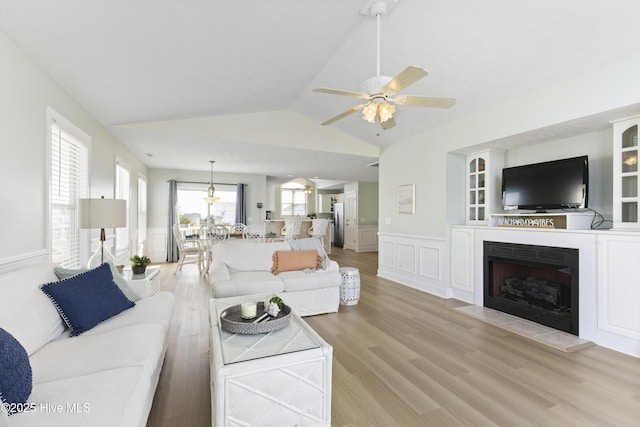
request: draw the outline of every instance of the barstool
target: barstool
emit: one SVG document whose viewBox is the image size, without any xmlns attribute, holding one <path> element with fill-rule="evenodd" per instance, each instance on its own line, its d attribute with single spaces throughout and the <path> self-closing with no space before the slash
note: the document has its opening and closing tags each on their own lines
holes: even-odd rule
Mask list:
<svg viewBox="0 0 640 427">
<path fill-rule="evenodd" d="M 299 237 L 302 223 L 302 219 L 298 218 L 285 218 L 285 224 L 281 231 L 282 236 L 284 241 L 296 239 Z"/>
<path fill-rule="evenodd" d="M 328 219 L 312 219 L 312 226 L 308 230 L 308 234 L 312 237 L 320 239 L 323 246 L 324 246 L 324 238 L 326 231 L 328 227 L 329 221 Z"/>
</svg>

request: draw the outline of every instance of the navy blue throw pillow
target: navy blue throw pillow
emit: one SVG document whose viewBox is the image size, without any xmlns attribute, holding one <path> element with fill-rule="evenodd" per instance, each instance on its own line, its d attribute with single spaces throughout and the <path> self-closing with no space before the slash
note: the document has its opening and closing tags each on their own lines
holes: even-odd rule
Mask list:
<svg viewBox="0 0 640 427">
<path fill-rule="evenodd" d="M 104 263 L 98 267 L 57 282 L 48 283 L 41 286 L 42 291 L 48 296 L 71 330 L 70 335 L 75 336 L 79 335 L 100 323 L 134 306 L 136 304 L 128 299 L 115 283 L 112 274 L 109 264 Z"/>
<path fill-rule="evenodd" d="M 32 371 L 27 352 L 21 344 L 8 332 L 0 327 L 0 400 L 9 414 L 16 412 L 25 404 L 32 391 Z"/>
</svg>

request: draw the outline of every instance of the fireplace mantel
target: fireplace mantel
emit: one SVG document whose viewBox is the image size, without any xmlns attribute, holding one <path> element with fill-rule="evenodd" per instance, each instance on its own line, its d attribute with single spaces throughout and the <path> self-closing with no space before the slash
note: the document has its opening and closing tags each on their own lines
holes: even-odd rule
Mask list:
<svg viewBox="0 0 640 427">
<path fill-rule="evenodd" d="M 455 226 L 451 228 L 450 243 L 451 264 L 450 280 L 453 297 L 472 304 L 483 306 L 483 242 L 488 241 L 579 249 L 579 273 L 580 277 L 579 310 L 580 337 L 606 347 L 640 358 L 640 267 L 638 261 L 640 257 L 640 233 L 634 233 L 603 230 L 561 230 L 515 229 L 491 227 Z"/>
</svg>

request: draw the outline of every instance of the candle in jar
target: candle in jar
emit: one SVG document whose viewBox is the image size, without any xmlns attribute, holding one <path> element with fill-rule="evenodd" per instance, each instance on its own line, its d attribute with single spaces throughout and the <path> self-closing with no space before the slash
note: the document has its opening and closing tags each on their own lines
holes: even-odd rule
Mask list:
<svg viewBox="0 0 640 427">
<path fill-rule="evenodd" d="M 248 319 L 256 317 L 257 313 L 257 303 L 255 302 L 250 301 L 246 301 L 241 304 L 241 316 Z"/>
</svg>

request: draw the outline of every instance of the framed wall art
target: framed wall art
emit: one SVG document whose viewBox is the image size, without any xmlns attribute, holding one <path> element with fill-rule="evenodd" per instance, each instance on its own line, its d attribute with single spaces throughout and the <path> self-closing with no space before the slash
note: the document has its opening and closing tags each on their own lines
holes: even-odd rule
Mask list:
<svg viewBox="0 0 640 427">
<path fill-rule="evenodd" d="M 407 184 L 403 185 L 398 185 L 398 213 L 402 213 L 415 214 L 415 184 Z"/>
</svg>

